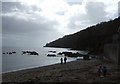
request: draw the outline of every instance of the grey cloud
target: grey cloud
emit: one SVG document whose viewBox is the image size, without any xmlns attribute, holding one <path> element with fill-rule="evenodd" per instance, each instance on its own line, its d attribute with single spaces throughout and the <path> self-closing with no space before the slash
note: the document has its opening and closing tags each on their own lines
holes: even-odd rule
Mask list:
<svg viewBox="0 0 120 84">
<path fill-rule="evenodd" d="M 79 14 L 75 15 L 72 17 L 70 19 L 69 25 L 68 25 L 70 29 L 74 30 L 75 29 L 80 29 L 80 30 L 85 28 L 86 27 L 90 26 L 91 25 L 96 24 L 102 21 L 105 21 L 107 18 L 106 19 L 107 13 L 105 10 L 105 5 L 101 2 L 88 2 L 85 7 L 86 9 L 86 14 Z M 76 24 L 77 23 L 79 24 Z"/>
<path fill-rule="evenodd" d="M 13 9 L 17 8 L 18 9 L 22 10 L 24 8 L 22 7 L 20 2 L 2 2 L 2 12 L 4 13 L 13 12 Z"/>
<path fill-rule="evenodd" d="M 59 15 L 64 15 L 66 13 L 64 11 L 60 11 L 60 12 L 55 13 Z"/>
<path fill-rule="evenodd" d="M 66 2 L 70 5 L 79 5 L 83 3 L 80 2 Z"/>
<path fill-rule="evenodd" d="M 34 6 L 29 7 L 24 4 L 23 4 L 20 2 L 2 2 L 2 12 L 4 13 L 17 12 L 23 12 L 30 13 L 30 10 L 35 11 L 39 11 L 39 12 L 43 10 L 39 8 L 33 5 Z M 15 10 L 16 9 L 18 10 Z"/>
<path fill-rule="evenodd" d="M 2 0 L 2 2 L 18 2 L 18 0 Z"/>
<path fill-rule="evenodd" d="M 66 0 L 69 5 L 81 5 L 83 1 L 84 0 Z"/>
<path fill-rule="evenodd" d="M 13 17 L 2 16 L 2 20 L 3 34 L 8 33 L 10 33 L 15 34 L 13 33 L 18 34 L 24 34 L 32 32 L 41 31 L 52 31 L 56 30 L 53 28 L 56 23 L 52 22 L 49 22 L 49 21 L 46 23 L 38 23 L 40 24 L 30 21 L 26 21 L 21 19 L 17 19 Z"/>
<path fill-rule="evenodd" d="M 86 18 L 86 14 L 76 14 L 78 15 L 73 15 L 75 16 L 71 17 L 69 21 L 70 21 L 68 27 L 73 30 L 80 29 L 80 30 L 86 27 L 88 27 L 86 26 L 90 24 L 90 23 L 87 17 Z M 79 24 L 76 24 L 77 23 Z"/>
<path fill-rule="evenodd" d="M 52 41 L 50 40 L 54 40 L 61 36 L 58 32 L 52 31 L 54 32 L 50 31 L 52 32 L 45 31 L 47 32 L 42 32 L 38 34 L 37 31 L 35 34 L 35 32 L 31 35 L 32 34 L 25 35 L 27 36 L 23 35 L 25 36 L 19 35 L 15 35 L 7 34 L 3 34 L 3 38 L 2 42 L 3 46 L 9 46 L 24 47 L 40 47 L 45 45 L 46 43 Z"/>
<path fill-rule="evenodd" d="M 34 5 L 30 7 L 33 9 L 31 10 L 36 11 L 42 11 L 42 9 L 37 7 Z"/>
<path fill-rule="evenodd" d="M 14 17 L 6 17 L 4 16 L 2 20 L 2 27 L 3 41 L 3 45 L 12 46 L 34 46 L 38 47 L 36 46 L 40 45 L 38 46 L 43 45 L 41 46 L 46 45 L 44 44 L 50 41 L 51 41 L 52 38 L 58 38 L 58 36 L 61 36 L 60 33 L 59 34 L 55 28 L 54 30 L 54 22 L 50 22 L 49 20 L 46 24 L 37 24 L 33 22 L 29 21 L 22 20 L 13 18 Z"/>
<path fill-rule="evenodd" d="M 86 8 L 87 18 L 93 23 L 97 23 L 106 19 L 107 12 L 105 10 L 105 5 L 101 2 L 89 2 L 86 4 Z"/>
<path fill-rule="evenodd" d="M 3 46 L 20 46 L 18 47 L 25 46 L 25 47 L 32 46 L 30 47 L 34 46 L 36 47 L 38 46 L 45 45 L 45 43 L 49 42 L 53 38 L 57 38 L 62 35 L 59 33 L 58 32 L 56 28 L 55 30 L 55 28 L 58 23 L 55 21 L 50 21 L 46 18 L 42 16 L 38 15 L 38 16 L 34 14 L 34 12 L 35 11 L 40 11 L 42 10 L 34 6 L 30 7 L 25 6 L 25 4 L 21 4 L 18 2 L 3 2 L 2 7 L 3 16 L 2 17 L 2 35 L 3 41 L 2 39 Z M 11 14 L 13 12 L 18 12 L 17 14 L 19 15 L 11 16 L 5 16 L 4 14 L 8 13 Z M 21 16 L 21 12 L 22 14 L 23 15 L 29 19 L 27 20 L 20 18 Z M 13 11 L 15 10 L 12 10 L 16 8 L 20 10 L 18 11 Z M 28 11 L 32 10 L 33 12 L 33 13 L 29 14 L 30 12 Z M 31 19 L 34 18 L 35 20 L 35 21 Z M 31 16 L 26 16 L 28 14 Z"/>
</svg>

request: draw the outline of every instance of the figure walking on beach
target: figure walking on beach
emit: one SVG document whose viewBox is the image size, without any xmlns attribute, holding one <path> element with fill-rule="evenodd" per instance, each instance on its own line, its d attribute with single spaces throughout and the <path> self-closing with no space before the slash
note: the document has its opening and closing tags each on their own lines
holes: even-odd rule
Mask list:
<svg viewBox="0 0 120 84">
<path fill-rule="evenodd" d="M 107 69 L 107 67 L 105 66 L 99 66 L 98 71 L 100 77 L 106 77 Z"/>
<path fill-rule="evenodd" d="M 61 56 L 60 62 L 61 60 L 61 64 L 63 64 L 63 58 Z"/>
<path fill-rule="evenodd" d="M 105 77 L 106 77 L 107 69 L 106 65 L 105 67 L 104 65 L 102 69 L 103 75 Z"/>
<path fill-rule="evenodd" d="M 102 66 L 99 66 L 98 70 L 98 74 L 101 78 L 102 74 Z"/>
<path fill-rule="evenodd" d="M 68 58 L 64 57 L 64 63 L 66 64 L 67 59 Z"/>
</svg>

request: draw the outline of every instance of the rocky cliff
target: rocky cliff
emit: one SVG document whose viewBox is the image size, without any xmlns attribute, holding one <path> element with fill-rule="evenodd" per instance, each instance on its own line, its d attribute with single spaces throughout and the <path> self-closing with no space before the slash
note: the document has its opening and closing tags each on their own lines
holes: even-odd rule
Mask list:
<svg viewBox="0 0 120 84">
<path fill-rule="evenodd" d="M 104 44 L 109 43 L 113 42 L 112 41 L 112 36 L 117 33 L 118 29 L 120 25 L 120 17 L 117 18 L 113 20 L 111 20 L 107 22 L 102 22 L 93 26 L 91 26 L 81 31 L 77 32 L 73 34 L 67 35 L 62 38 L 60 38 L 56 40 L 46 44 L 45 47 L 56 47 L 69 48 L 79 50 L 87 50 L 91 52 L 92 53 L 98 54 L 102 52 L 103 52 L 104 48 Z"/>
</svg>

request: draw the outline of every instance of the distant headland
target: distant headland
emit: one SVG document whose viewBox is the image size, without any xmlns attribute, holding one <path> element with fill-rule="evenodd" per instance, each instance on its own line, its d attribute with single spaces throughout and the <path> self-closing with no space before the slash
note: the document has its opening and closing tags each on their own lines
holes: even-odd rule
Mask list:
<svg viewBox="0 0 120 84">
<path fill-rule="evenodd" d="M 73 34 L 67 35 L 66 35 L 62 38 L 60 38 L 54 41 L 48 43 L 43 47 L 53 47 L 66 48 L 70 48 L 76 50 L 83 50 L 88 51 L 91 53 L 89 54 L 94 54 L 98 55 L 106 53 L 106 50 L 104 50 L 109 48 L 105 48 L 106 44 L 112 44 L 113 47 L 115 48 L 113 50 L 116 49 L 115 46 L 113 46 L 114 45 L 113 41 L 114 42 L 116 38 L 117 40 L 116 34 L 119 37 L 117 34 L 118 34 L 118 30 L 120 26 L 120 17 L 119 17 L 117 18 L 116 19 L 105 22 L 102 22 L 92 26 L 88 27 L 85 29 L 77 32 Z M 113 53 L 117 53 L 118 48 L 117 50 Z M 116 43 L 115 45 L 117 46 Z M 107 50 L 110 51 L 111 51 L 111 50 Z M 118 41 L 117 43 L 119 43 Z"/>
</svg>

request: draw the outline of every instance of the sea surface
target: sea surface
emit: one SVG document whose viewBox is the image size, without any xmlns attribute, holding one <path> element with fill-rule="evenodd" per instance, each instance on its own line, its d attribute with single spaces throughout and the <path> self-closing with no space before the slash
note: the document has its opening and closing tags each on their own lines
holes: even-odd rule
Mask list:
<svg viewBox="0 0 120 84">
<path fill-rule="evenodd" d="M 48 51 L 56 51 L 56 54 L 60 52 L 66 51 L 79 52 L 81 51 L 76 51 L 65 48 L 50 48 L 46 47 L 34 48 L 12 48 L 14 47 L 10 48 L 5 47 L 3 48 L 2 49 L 2 53 L 5 53 L 14 51 L 17 53 L 13 54 L 9 55 L 10 54 L 2 54 L 2 73 L 4 73 L 14 71 L 25 69 L 38 67 L 50 65 L 58 63 L 60 63 L 60 58 L 65 56 L 62 55 L 58 55 L 55 57 L 48 57 L 47 54 L 51 52 Z M 22 51 L 27 51 L 25 50 L 34 51 L 35 51 L 39 53 L 38 57 L 37 55 L 22 55 Z M 75 58 L 67 57 L 68 61 L 67 59 L 67 62 L 71 61 L 75 61 L 77 59 Z"/>
</svg>

